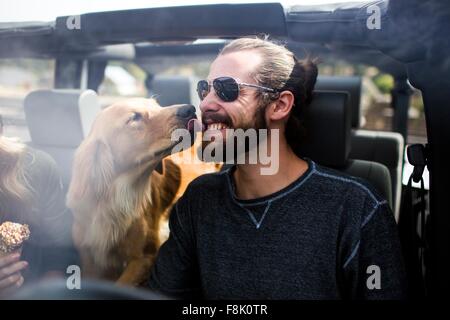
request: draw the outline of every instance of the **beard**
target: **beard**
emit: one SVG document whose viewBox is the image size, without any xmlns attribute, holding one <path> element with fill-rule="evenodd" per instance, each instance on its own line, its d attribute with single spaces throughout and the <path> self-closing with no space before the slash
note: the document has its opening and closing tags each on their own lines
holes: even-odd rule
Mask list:
<svg viewBox="0 0 450 320">
<path fill-rule="evenodd" d="M 212 136 L 210 141 L 206 141 L 202 140 L 201 146 L 197 150 L 197 155 L 202 161 L 209 162 L 228 162 L 233 161 L 235 164 L 238 157 L 242 156 L 242 153 L 248 154 L 250 151 L 259 146 L 261 137 L 258 133 L 260 129 L 266 129 L 268 128 L 265 115 L 267 105 L 258 107 L 254 114 L 253 121 L 242 122 L 234 124 L 228 115 L 219 115 L 214 113 L 202 115 L 205 126 L 205 119 L 210 119 L 218 123 L 225 123 L 230 129 L 237 130 L 242 130 L 245 132 L 250 129 L 256 130 L 256 143 L 247 136 L 242 140 L 236 136 L 228 137 L 222 137 L 216 141 L 215 136 Z M 220 149 L 222 150 L 221 154 L 216 155 L 215 150 Z M 205 152 L 208 148 L 211 152 Z M 220 131 L 218 134 L 223 135 Z M 231 137 L 234 141 L 230 141 Z M 211 156 L 212 160 L 208 157 Z"/>
</svg>

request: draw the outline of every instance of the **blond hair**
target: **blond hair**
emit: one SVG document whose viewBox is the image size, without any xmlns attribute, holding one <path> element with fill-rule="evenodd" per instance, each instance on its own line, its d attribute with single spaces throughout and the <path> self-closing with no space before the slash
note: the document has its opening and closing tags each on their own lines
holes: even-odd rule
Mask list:
<svg viewBox="0 0 450 320">
<path fill-rule="evenodd" d="M 31 206 L 32 191 L 30 190 L 25 173 L 25 169 L 23 164 L 23 160 L 27 153 L 26 146 L 19 142 L 12 139 L 0 136 L 0 221 L 7 219 L 12 219 L 19 222 L 24 222 L 25 215 L 29 210 Z"/>
<path fill-rule="evenodd" d="M 311 103 L 313 96 L 313 91 L 316 81 L 318 72 L 316 59 L 312 59 L 308 56 L 301 60 L 297 59 L 293 53 L 283 45 L 270 40 L 266 37 L 263 39 L 256 37 L 251 38 L 240 38 L 232 41 L 223 48 L 219 55 L 248 50 L 256 50 L 261 56 L 263 60 L 251 76 L 259 85 L 275 89 L 282 91 L 286 90 L 292 92 L 295 98 L 292 110 L 286 126 L 286 138 L 291 147 L 295 150 L 298 144 L 299 131 L 303 131 L 301 123 L 305 108 Z M 259 92 L 261 103 L 264 106 L 278 97 L 278 94 L 263 92 Z"/>
</svg>

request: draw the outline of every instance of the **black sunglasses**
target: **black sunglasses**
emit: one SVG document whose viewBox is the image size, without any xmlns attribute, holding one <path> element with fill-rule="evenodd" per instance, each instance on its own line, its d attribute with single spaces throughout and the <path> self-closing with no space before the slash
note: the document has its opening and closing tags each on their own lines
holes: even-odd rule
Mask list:
<svg viewBox="0 0 450 320">
<path fill-rule="evenodd" d="M 197 90 L 200 100 L 202 100 L 210 93 L 211 85 L 214 89 L 218 97 L 225 102 L 231 102 L 236 100 L 239 95 L 240 87 L 246 87 L 255 88 L 263 91 L 275 93 L 279 92 L 278 90 L 257 85 L 244 83 L 239 83 L 234 79 L 230 77 L 220 77 L 213 80 L 212 85 L 207 82 L 206 80 L 200 80 L 197 84 Z"/>
</svg>

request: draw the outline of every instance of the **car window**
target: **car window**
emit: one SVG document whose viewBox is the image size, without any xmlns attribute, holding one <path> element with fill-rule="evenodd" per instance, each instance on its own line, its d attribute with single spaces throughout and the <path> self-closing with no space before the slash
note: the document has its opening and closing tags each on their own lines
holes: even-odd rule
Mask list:
<svg viewBox="0 0 450 320">
<path fill-rule="evenodd" d="M 28 59 L 0 59 L 0 114 L 3 119 L 3 135 L 11 137 L 17 137 L 24 141 L 29 141 L 30 138 L 26 124 L 23 108 L 23 102 L 28 93 L 36 90 L 53 88 L 54 74 L 54 60 Z"/>
</svg>

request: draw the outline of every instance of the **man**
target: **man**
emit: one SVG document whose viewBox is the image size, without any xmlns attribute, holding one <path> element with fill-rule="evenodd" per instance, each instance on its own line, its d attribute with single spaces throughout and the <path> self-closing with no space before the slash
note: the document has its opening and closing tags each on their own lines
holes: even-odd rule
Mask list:
<svg viewBox="0 0 450 320">
<path fill-rule="evenodd" d="M 345 176 L 296 155 L 293 135 L 304 110 L 310 102 L 317 74 L 317 68 L 311 59 L 297 60 L 291 52 L 283 47 L 263 39 L 238 39 L 227 45 L 212 64 L 207 81 L 199 81 L 198 89 L 201 102 L 202 120 L 207 133 L 219 134 L 225 143 L 230 140 L 227 129 L 269 129 L 269 138 L 258 140 L 259 148 L 263 143 L 268 149 L 271 132 L 279 131 L 278 152 L 279 170 L 273 175 L 261 175 L 262 164 L 240 164 L 219 173 L 204 175 L 192 182 L 183 196 L 174 207 L 170 217 L 170 237 L 162 247 L 151 273 L 150 287 L 172 296 L 192 298 L 221 299 L 395 299 L 405 298 L 405 277 L 394 217 L 387 204 L 372 188 L 359 180 Z"/>
</svg>

